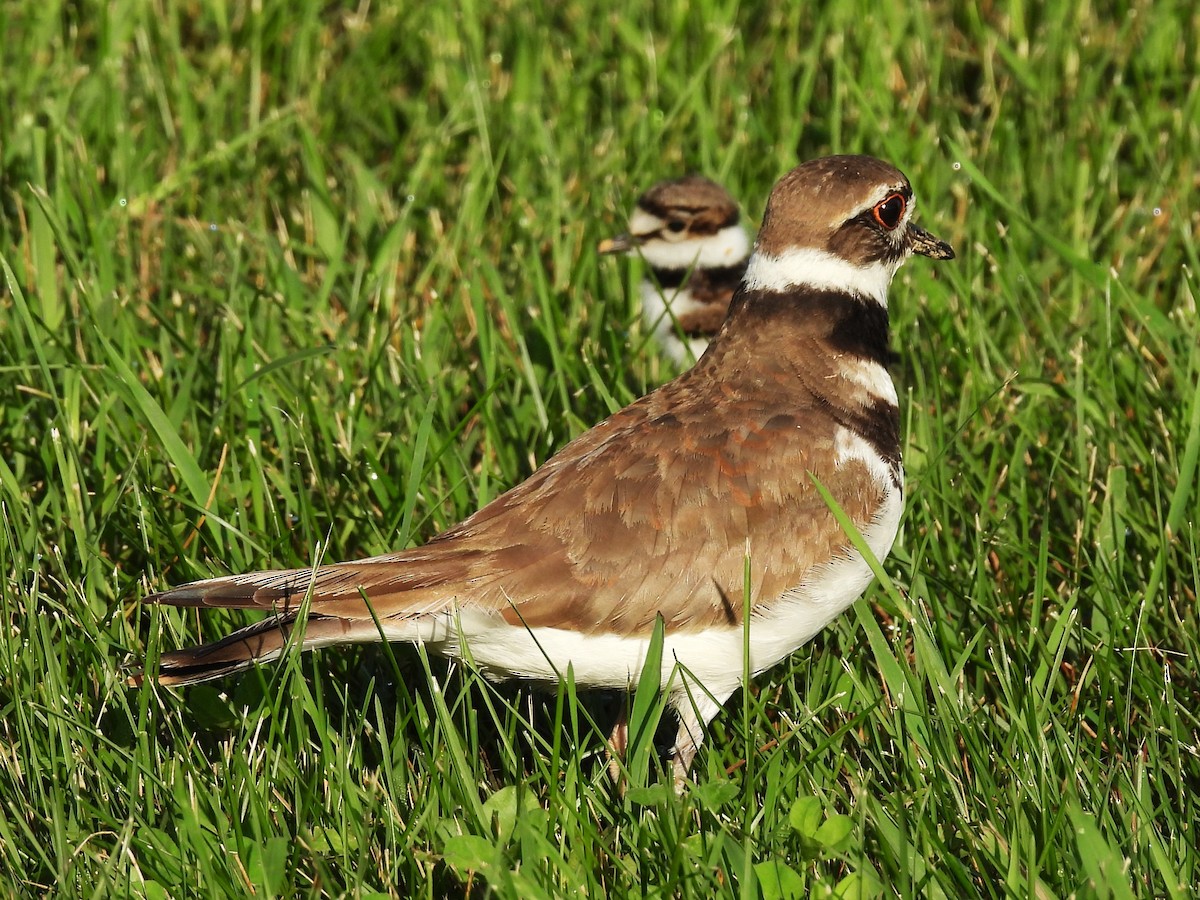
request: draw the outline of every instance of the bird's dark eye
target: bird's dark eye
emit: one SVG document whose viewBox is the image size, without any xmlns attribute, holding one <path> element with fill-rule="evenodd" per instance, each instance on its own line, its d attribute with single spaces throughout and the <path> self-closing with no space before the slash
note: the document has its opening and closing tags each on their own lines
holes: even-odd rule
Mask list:
<svg viewBox="0 0 1200 900">
<path fill-rule="evenodd" d="M 895 229 L 899 224 L 905 212 L 907 203 L 904 197 L 899 192 L 890 195 L 873 208 L 872 213 L 877 223 L 886 230 L 890 231 Z"/>
<path fill-rule="evenodd" d="M 668 230 L 674 233 L 682 232 L 686 228 L 685 222 L 678 220 L 672 220 L 667 225 Z"/>
</svg>

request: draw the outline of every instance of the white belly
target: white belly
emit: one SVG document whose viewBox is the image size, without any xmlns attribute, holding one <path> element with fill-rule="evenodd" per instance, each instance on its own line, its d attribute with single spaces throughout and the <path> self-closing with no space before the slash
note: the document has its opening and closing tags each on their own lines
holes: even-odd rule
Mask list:
<svg viewBox="0 0 1200 900">
<path fill-rule="evenodd" d="M 496 679 L 519 678 L 548 682 L 561 680 L 571 666 L 576 683 L 582 686 L 620 689 L 639 679 L 650 646 L 650 635 L 584 634 L 566 629 L 513 625 L 495 615 L 467 609 L 403 622 L 385 620 L 383 626 L 390 640 L 424 641 L 436 652 L 455 657 L 462 656 L 464 644 L 474 664 Z M 776 664 L 811 639 L 858 598 L 872 581 L 873 571 L 858 550 L 851 550 L 817 568 L 804 582 L 786 591 L 769 609 L 757 612 L 750 621 L 749 670 L 754 675 Z M 743 681 L 743 627 L 720 626 L 692 632 L 675 631 L 665 634 L 660 680 L 663 690 L 677 685 L 677 669 L 691 674 L 687 681 L 702 685 L 715 696 L 727 696 Z M 893 483 L 891 470 L 864 441 L 848 435 L 839 437 L 838 449 L 843 462 L 853 459 L 867 464 L 872 476 L 885 487 L 885 501 L 861 534 L 878 561 L 887 557 L 897 533 L 903 504 L 902 487 Z"/>
</svg>

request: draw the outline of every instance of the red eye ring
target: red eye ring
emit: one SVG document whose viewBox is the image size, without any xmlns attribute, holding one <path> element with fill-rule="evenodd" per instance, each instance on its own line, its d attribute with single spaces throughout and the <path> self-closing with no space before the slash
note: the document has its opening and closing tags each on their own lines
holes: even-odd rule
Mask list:
<svg viewBox="0 0 1200 900">
<path fill-rule="evenodd" d="M 893 193 L 873 207 L 872 214 L 876 222 L 887 231 L 892 231 L 900 224 L 907 207 L 907 201 L 901 193 Z"/>
</svg>

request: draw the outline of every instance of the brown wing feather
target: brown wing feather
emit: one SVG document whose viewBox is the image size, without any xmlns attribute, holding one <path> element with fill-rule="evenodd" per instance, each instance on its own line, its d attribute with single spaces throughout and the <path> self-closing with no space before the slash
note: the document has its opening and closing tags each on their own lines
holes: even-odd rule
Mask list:
<svg viewBox="0 0 1200 900">
<path fill-rule="evenodd" d="M 857 465 L 834 467 L 834 420 L 819 389 L 831 357 L 797 344 L 759 354 L 751 375 L 723 356 L 763 349 L 728 339 L 694 369 L 623 410 L 569 444 L 528 479 L 424 546 L 368 559 L 320 567 L 232 576 L 191 584 L 148 598 L 164 604 L 261 608 L 280 613 L 296 608 L 311 585 L 313 616 L 370 620 L 364 594 L 379 617 L 411 618 L 457 606 L 482 608 L 529 625 L 626 634 L 648 631 L 660 613 L 669 628 L 693 629 L 741 622 L 745 553 L 751 554 L 754 604 L 770 600 L 802 581 L 812 567 L 845 550 L 846 537 L 811 484 L 810 472 L 829 489 L 861 528 L 881 496 Z M 759 333 L 754 344 L 773 339 Z"/>
</svg>

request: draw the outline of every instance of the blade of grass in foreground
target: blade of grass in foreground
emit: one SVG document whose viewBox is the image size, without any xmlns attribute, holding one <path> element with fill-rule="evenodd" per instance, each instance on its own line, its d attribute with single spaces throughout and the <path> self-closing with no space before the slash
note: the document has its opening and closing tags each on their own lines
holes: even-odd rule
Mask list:
<svg viewBox="0 0 1200 900">
<path fill-rule="evenodd" d="M 655 757 L 654 736 L 666 703 L 661 688 L 663 650 L 665 627 L 662 615 L 657 615 L 639 679 L 630 704 L 625 765 L 631 786 L 638 788 L 647 786 L 652 761 Z"/>
<path fill-rule="evenodd" d="M 212 502 L 212 489 L 206 475 L 167 415 L 142 384 L 120 354 L 104 336 L 97 333 L 95 337 L 104 350 L 113 373 L 112 381 L 129 404 L 140 413 L 158 437 L 169 461 L 179 473 L 184 486 L 197 508 L 207 514 Z M 205 521 L 215 537 L 219 537 L 219 530 L 212 518 L 205 515 Z"/>
</svg>

